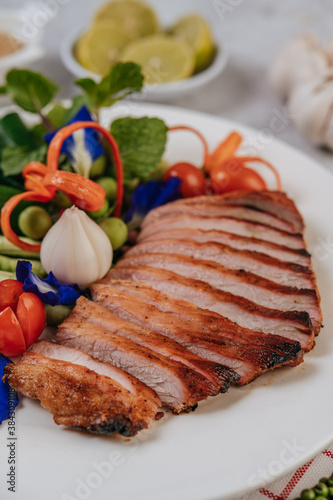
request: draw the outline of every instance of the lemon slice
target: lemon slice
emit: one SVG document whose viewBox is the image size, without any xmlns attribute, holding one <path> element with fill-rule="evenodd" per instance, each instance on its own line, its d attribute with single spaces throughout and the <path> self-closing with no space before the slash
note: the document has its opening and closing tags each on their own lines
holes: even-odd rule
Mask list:
<svg viewBox="0 0 333 500">
<path fill-rule="evenodd" d="M 215 47 L 210 27 L 204 18 L 196 14 L 192 14 L 182 18 L 171 28 L 170 32 L 181 39 L 186 40 L 193 49 L 195 53 L 196 62 L 195 69 L 196 72 L 201 71 L 207 67 L 213 60 L 215 52 Z"/>
<path fill-rule="evenodd" d="M 128 36 L 133 39 L 159 32 L 159 23 L 156 15 L 154 11 L 150 6 L 139 0 L 114 0 L 103 5 L 94 18 L 97 20 L 104 19 L 110 19 L 117 23 Z"/>
<path fill-rule="evenodd" d="M 129 43 L 130 39 L 126 33 L 112 21 L 108 20 L 103 20 L 95 23 L 77 42 L 75 49 L 76 58 L 82 66 L 95 73 L 103 75 L 119 60 L 120 53 L 124 46 Z"/>
<path fill-rule="evenodd" d="M 132 61 L 141 65 L 146 83 L 153 83 L 157 84 L 185 79 L 193 74 L 195 63 L 194 52 L 187 42 L 167 35 L 152 35 L 140 39 L 134 40 L 128 45 L 124 49 L 121 56 L 121 61 Z"/>
</svg>

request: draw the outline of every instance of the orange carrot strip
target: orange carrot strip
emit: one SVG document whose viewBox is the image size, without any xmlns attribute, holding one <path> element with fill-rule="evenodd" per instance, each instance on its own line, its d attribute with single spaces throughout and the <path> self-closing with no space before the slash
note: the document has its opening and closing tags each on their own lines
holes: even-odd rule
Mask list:
<svg viewBox="0 0 333 500">
<path fill-rule="evenodd" d="M 180 126 L 175 126 L 169 127 L 168 131 L 172 131 L 183 130 L 189 131 L 197 135 L 201 141 L 203 145 L 204 149 L 204 161 L 203 165 L 206 169 L 206 166 L 210 160 L 210 157 L 209 150 L 207 142 L 205 138 L 199 131 L 192 127 L 183 125 L 178 125 Z"/>
<path fill-rule="evenodd" d="M 243 157 L 241 156 L 236 158 L 238 159 L 245 163 L 250 162 L 259 162 L 264 164 L 273 172 L 276 179 L 277 188 L 278 192 L 282 190 L 282 184 L 280 176 L 277 170 L 272 164 L 265 160 L 260 157 Z"/>
<path fill-rule="evenodd" d="M 242 136 L 238 132 L 234 131 L 224 140 L 223 140 L 211 155 L 209 161 L 205 167 L 205 169 L 209 172 L 214 168 L 233 156 L 240 145 L 242 141 Z"/>
<path fill-rule="evenodd" d="M 115 216 L 120 217 L 124 191 L 123 180 L 123 167 L 118 145 L 111 133 L 107 131 L 104 127 L 97 123 L 93 122 L 75 122 L 75 123 L 65 126 L 56 133 L 50 144 L 47 155 L 47 166 L 50 172 L 56 172 L 58 169 L 58 161 L 62 145 L 65 139 L 66 139 L 76 131 L 83 128 L 92 128 L 98 130 L 104 137 L 110 146 L 113 156 L 115 164 L 117 183 L 116 205 Z M 103 201 L 97 210 L 104 204 L 104 197 Z"/>
<path fill-rule="evenodd" d="M 44 188 L 44 192 L 42 193 L 32 191 L 28 191 L 15 195 L 8 200 L 3 207 L 1 211 L 1 226 L 3 233 L 9 241 L 15 245 L 23 250 L 29 251 L 40 252 L 40 244 L 35 245 L 26 243 L 19 238 L 13 230 L 10 223 L 10 217 L 13 210 L 18 205 L 20 201 L 35 201 L 46 202 L 53 198 L 52 194 Z"/>
</svg>

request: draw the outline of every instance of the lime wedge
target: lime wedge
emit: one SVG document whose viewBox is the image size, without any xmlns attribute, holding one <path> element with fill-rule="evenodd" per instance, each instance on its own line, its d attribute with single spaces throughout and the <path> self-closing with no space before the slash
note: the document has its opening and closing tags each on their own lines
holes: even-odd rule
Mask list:
<svg viewBox="0 0 333 500">
<path fill-rule="evenodd" d="M 145 82 L 150 84 L 154 83 L 158 84 L 168 82 L 185 79 L 193 74 L 195 63 L 194 52 L 187 42 L 167 35 L 152 35 L 140 39 L 134 40 L 122 50 L 121 61 L 132 61 L 142 66 L 143 73 L 145 77 Z"/>
<path fill-rule="evenodd" d="M 182 18 L 171 28 L 170 33 L 188 42 L 195 52 L 195 60 L 196 58 L 195 71 L 197 72 L 201 71 L 211 64 L 215 53 L 215 47 L 210 27 L 204 18 L 196 14 L 192 14 Z"/>
<path fill-rule="evenodd" d="M 76 57 L 80 64 L 92 72 L 102 75 L 106 74 L 112 65 L 114 65 L 119 59 L 120 52 L 130 40 L 127 34 L 113 22 L 109 20 L 95 22 L 95 24 L 76 42 L 75 53 Z"/>
<path fill-rule="evenodd" d="M 117 24 L 130 38 L 134 39 L 156 33 L 160 30 L 157 17 L 154 11 L 150 6 L 139 0 L 114 0 L 103 5 L 94 18 L 98 20 L 110 19 L 117 23 Z"/>
</svg>

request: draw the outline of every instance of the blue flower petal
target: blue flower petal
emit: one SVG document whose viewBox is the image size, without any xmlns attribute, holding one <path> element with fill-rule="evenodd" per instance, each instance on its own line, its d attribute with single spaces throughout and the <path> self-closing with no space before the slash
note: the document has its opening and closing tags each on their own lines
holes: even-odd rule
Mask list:
<svg viewBox="0 0 333 500">
<path fill-rule="evenodd" d="M 59 305 L 64 305 L 71 306 L 75 305 L 76 301 L 81 295 L 85 295 L 85 291 L 75 284 L 66 284 L 58 282 L 51 271 L 46 278 L 42 279 L 36 276 L 32 271 L 32 264 L 27 261 L 18 261 L 16 269 L 16 274 L 17 278 L 23 285 L 23 291 L 30 292 L 36 294 L 44 303 L 52 306 Z"/>
<path fill-rule="evenodd" d="M 171 177 L 168 181 L 150 181 L 139 186 L 134 192 L 132 196 L 132 205 L 125 217 L 125 222 L 128 222 L 134 219 L 137 220 L 141 219 L 151 210 L 167 203 L 181 198 L 180 189 L 181 180 L 175 177 Z"/>
<path fill-rule="evenodd" d="M 104 154 L 104 150 L 100 142 L 99 136 L 96 130 L 89 128 L 84 129 L 84 145 L 92 160 L 93 161 L 100 156 Z M 65 153 L 69 155 L 72 161 L 75 161 L 75 157 L 74 152 L 76 145 L 73 134 L 64 141 L 62 145 L 61 152 Z M 88 109 L 84 105 L 73 118 L 65 124 L 68 125 L 80 121 L 94 121 Z M 46 143 L 49 144 L 59 129 L 49 133 L 44 136 Z"/>
<path fill-rule="evenodd" d="M 13 412 L 19 401 L 16 391 L 10 387 L 7 381 L 3 382 L 2 378 L 4 375 L 4 369 L 6 365 L 12 361 L 2 354 L 0 354 L 0 424 L 5 420 L 9 419 L 13 414 Z"/>
</svg>

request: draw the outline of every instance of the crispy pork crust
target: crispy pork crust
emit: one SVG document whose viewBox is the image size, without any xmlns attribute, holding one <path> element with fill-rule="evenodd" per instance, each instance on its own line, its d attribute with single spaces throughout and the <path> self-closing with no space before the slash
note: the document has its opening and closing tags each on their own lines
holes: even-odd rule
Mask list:
<svg viewBox="0 0 333 500">
<path fill-rule="evenodd" d="M 149 287 L 145 290 L 151 294 L 144 294 L 143 300 L 126 291 L 126 282 L 117 281 L 110 284 L 101 282 L 91 286 L 93 299 L 109 309 L 122 318 L 161 333 L 178 342 L 191 351 L 205 358 L 215 360 L 219 358 L 231 366 L 235 364 L 232 360 L 237 360 L 236 372 L 240 374 L 240 380 L 235 381 L 239 386 L 247 383 L 266 371 L 286 363 L 294 365 L 302 362 L 302 352 L 299 342 L 287 342 L 282 337 L 277 338 L 276 348 L 266 347 L 264 340 L 261 345 L 251 342 L 251 332 L 245 339 L 238 335 L 236 324 L 229 323 L 228 327 L 234 330 L 231 334 L 224 334 L 223 329 L 216 331 L 206 326 L 203 332 L 202 324 L 208 323 L 204 319 L 200 319 L 200 309 L 184 301 L 177 301 L 164 294 L 157 292 Z M 183 312 L 182 317 L 176 314 L 183 310 L 190 309 L 190 314 L 186 316 Z M 159 305 L 163 310 L 158 309 L 155 304 Z M 158 298 L 153 300 L 154 294 Z M 258 334 L 254 337 L 258 339 Z"/>
<path fill-rule="evenodd" d="M 158 406 L 150 401 L 145 401 L 137 398 L 119 384 L 108 377 L 96 373 L 82 366 L 59 360 L 49 358 L 37 353 L 26 352 L 19 364 L 6 364 L 4 379 L 16 390 L 33 399 L 39 399 L 42 406 L 50 410 L 56 424 L 63 425 L 76 429 L 98 434 L 119 434 L 125 436 L 133 436 L 142 429 L 147 428 L 158 412 Z"/>
</svg>

